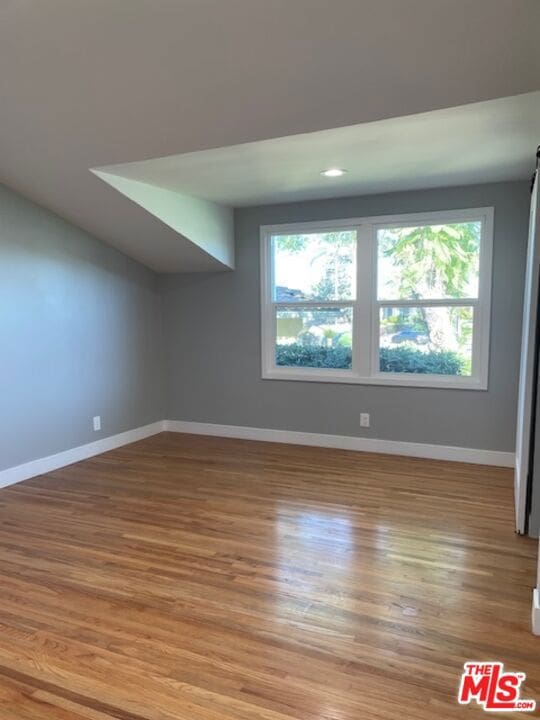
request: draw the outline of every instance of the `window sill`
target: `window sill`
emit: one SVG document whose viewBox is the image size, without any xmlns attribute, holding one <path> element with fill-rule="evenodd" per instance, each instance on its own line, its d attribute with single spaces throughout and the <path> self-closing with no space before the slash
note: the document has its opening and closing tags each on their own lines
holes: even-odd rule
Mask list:
<svg viewBox="0 0 540 720">
<path fill-rule="evenodd" d="M 421 387 L 437 389 L 473 390 L 482 391 L 488 390 L 487 383 L 475 378 L 459 376 L 433 375 L 390 373 L 379 374 L 371 376 L 360 376 L 346 370 L 325 370 L 304 368 L 300 369 L 290 368 L 274 368 L 262 373 L 262 379 L 307 382 L 387 386 L 410 387 Z"/>
</svg>

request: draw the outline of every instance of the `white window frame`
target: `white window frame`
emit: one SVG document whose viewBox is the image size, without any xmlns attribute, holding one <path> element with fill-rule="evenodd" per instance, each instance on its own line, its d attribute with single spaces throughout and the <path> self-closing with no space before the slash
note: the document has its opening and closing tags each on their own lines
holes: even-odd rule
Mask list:
<svg viewBox="0 0 540 720">
<path fill-rule="evenodd" d="M 393 215 L 301 223 L 261 226 L 261 346 L 263 379 L 442 388 L 481 390 L 487 390 L 488 386 L 494 207 Z M 481 221 L 478 298 L 469 298 L 434 300 L 378 300 L 376 295 L 377 287 L 377 231 L 379 227 L 447 224 L 473 221 Z M 386 306 L 428 306 L 473 306 L 472 376 L 380 372 L 378 368 L 379 334 L 379 308 Z M 271 235 L 328 232 L 333 230 L 355 230 L 357 234 L 357 279 L 356 300 L 339 302 L 275 302 L 272 296 L 274 271 L 271 244 Z M 321 306 L 348 307 L 353 306 L 353 353 L 351 369 L 294 368 L 276 365 L 275 358 L 276 335 L 275 308 L 296 309 Z M 369 338 L 369 348 L 362 347 L 362 338 Z"/>
</svg>

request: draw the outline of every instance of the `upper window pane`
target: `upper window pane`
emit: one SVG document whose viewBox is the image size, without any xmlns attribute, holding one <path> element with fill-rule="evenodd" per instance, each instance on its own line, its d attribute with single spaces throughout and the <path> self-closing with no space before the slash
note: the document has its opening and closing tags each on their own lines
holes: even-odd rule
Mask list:
<svg viewBox="0 0 540 720">
<path fill-rule="evenodd" d="M 356 231 L 351 230 L 290 235 L 272 235 L 272 246 L 274 277 L 273 298 L 274 302 L 291 303 L 302 301 L 347 301 L 356 299 Z"/>
<path fill-rule="evenodd" d="M 420 300 L 458 298 L 478 298 L 478 291 L 481 221 L 459 223 L 437 224 L 412 227 L 399 227 L 379 228 L 377 232 L 378 262 L 378 300 L 416 299 Z"/>
</svg>

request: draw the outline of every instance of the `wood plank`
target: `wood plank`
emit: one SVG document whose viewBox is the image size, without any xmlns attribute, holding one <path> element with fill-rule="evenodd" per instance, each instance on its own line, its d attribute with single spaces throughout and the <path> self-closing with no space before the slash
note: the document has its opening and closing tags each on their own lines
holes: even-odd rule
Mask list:
<svg viewBox="0 0 540 720">
<path fill-rule="evenodd" d="M 4 720 L 110 720 L 334 720 L 481 717 L 479 708 L 457 706 L 456 691 L 463 662 L 470 659 L 501 660 L 511 669 L 528 673 L 526 695 L 540 700 L 540 646 L 529 630 L 531 591 L 534 581 L 536 543 L 513 533 L 512 474 L 506 469 L 295 446 L 165 433 L 0 491 L 0 717 Z"/>
</svg>

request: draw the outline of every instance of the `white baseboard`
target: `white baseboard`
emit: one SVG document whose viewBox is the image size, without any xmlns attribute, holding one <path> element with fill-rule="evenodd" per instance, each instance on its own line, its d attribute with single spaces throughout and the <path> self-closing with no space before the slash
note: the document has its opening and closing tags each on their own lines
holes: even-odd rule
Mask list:
<svg viewBox="0 0 540 720">
<path fill-rule="evenodd" d="M 196 422 L 166 420 L 157 422 L 42 458 L 0 471 L 0 488 L 58 469 L 105 452 L 165 431 L 302 445 L 332 448 L 462 462 L 495 466 L 514 467 L 514 453 L 419 443 L 403 442 L 346 436 L 216 424 Z M 537 624 L 540 632 L 540 616 Z"/>
<path fill-rule="evenodd" d="M 16 483 L 60 468 L 133 442 L 140 440 L 163 431 L 164 421 L 154 423 L 89 443 L 84 445 L 0 471 L 0 488 L 8 486 Z"/>
<path fill-rule="evenodd" d="M 195 422 L 166 420 L 163 424 L 165 431 L 186 433 L 243 439 L 332 448 L 451 461 L 495 466 L 514 467 L 514 453 L 508 452 L 429 444 L 405 442 L 348 436 L 302 432 Z"/>
<path fill-rule="evenodd" d="M 532 623 L 532 632 L 536 635 L 540 635 L 540 589 L 536 587 L 533 591 Z"/>
</svg>

